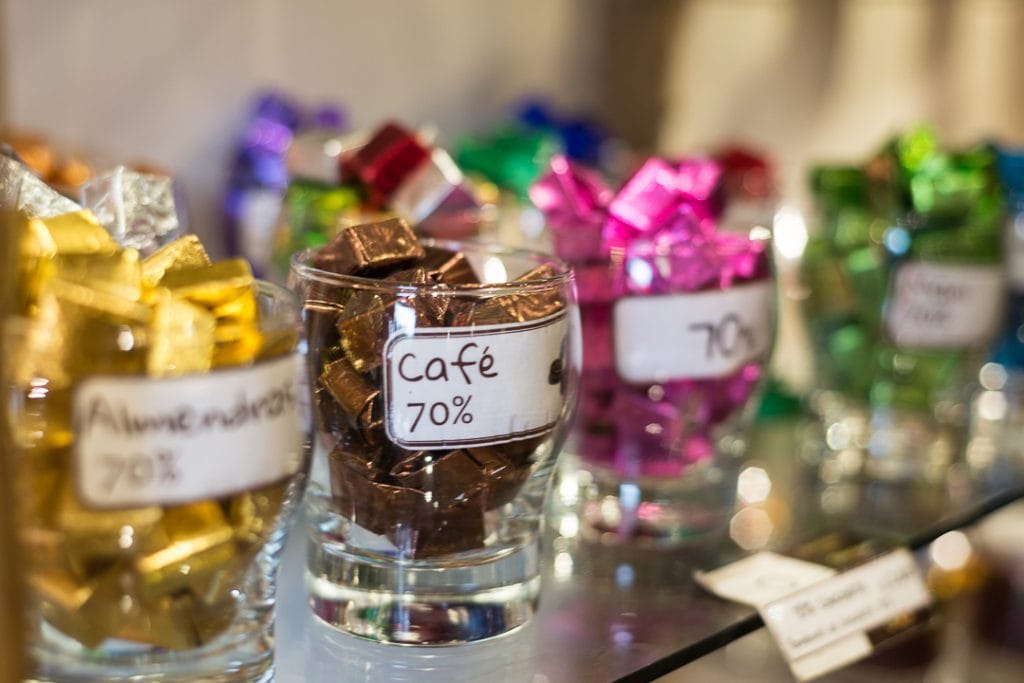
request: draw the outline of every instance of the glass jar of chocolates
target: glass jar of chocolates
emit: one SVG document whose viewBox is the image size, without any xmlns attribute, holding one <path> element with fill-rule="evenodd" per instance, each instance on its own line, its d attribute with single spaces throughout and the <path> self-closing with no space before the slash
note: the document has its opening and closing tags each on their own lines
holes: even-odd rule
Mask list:
<svg viewBox="0 0 1024 683">
<path fill-rule="evenodd" d="M 44 218 L 20 218 L 19 317 L 10 324 L 14 457 L 18 494 L 19 532 L 30 590 L 33 680 L 220 680 L 224 675 L 258 681 L 273 676 L 272 631 L 275 577 L 288 514 L 302 493 L 308 461 L 308 413 L 296 350 L 300 334 L 297 303 L 288 291 L 256 280 L 241 259 L 212 263 L 194 234 L 171 241 L 144 258 L 134 249 L 121 247 L 88 210 Z"/>
<path fill-rule="evenodd" d="M 579 335 L 573 276 L 565 264 L 543 254 L 468 243 L 418 239 L 403 220 L 393 219 L 346 228 L 321 250 L 301 252 L 292 259 L 292 284 L 303 299 L 303 318 L 308 341 L 307 364 L 314 395 L 316 449 L 307 507 L 310 529 L 307 582 L 313 612 L 324 621 L 348 633 L 380 642 L 427 645 L 473 641 L 501 634 L 526 623 L 536 606 L 540 586 L 538 537 L 543 503 L 574 397 L 578 371 Z"/>
<path fill-rule="evenodd" d="M 549 172 L 530 190 L 534 203 L 546 214 L 557 254 L 573 264 L 578 280 L 584 351 L 579 407 L 567 450 L 578 466 L 566 469 L 559 490 L 582 517 L 581 530 L 605 538 L 667 546 L 716 538 L 725 530 L 735 494 L 735 467 L 744 449 L 744 430 L 773 345 L 775 294 L 767 227 L 757 226 L 741 233 L 718 229 L 716 200 L 721 168 L 713 161 L 697 159 L 678 162 L 649 158 L 615 194 L 593 173 L 557 156 Z"/>
<path fill-rule="evenodd" d="M 931 131 L 920 129 L 904 133 L 864 166 L 818 167 L 811 176 L 822 230 L 809 241 L 801 266 L 808 290 L 806 309 L 815 358 L 817 383 L 810 405 L 822 418 L 824 435 L 819 462 L 822 476 L 829 483 L 860 476 L 891 481 L 941 481 L 963 450 L 971 390 L 1003 314 L 1004 288 L 1001 199 L 992 150 L 981 147 L 954 154 L 941 149 Z"/>
</svg>

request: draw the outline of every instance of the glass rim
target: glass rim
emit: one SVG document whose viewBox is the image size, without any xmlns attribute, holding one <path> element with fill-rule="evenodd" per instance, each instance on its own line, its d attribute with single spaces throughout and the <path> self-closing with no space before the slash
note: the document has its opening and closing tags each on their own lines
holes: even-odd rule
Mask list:
<svg viewBox="0 0 1024 683">
<path fill-rule="evenodd" d="M 309 248 L 294 252 L 289 260 L 291 273 L 304 280 L 311 280 L 324 284 L 351 287 L 370 290 L 383 290 L 412 293 L 427 293 L 440 296 L 467 295 L 496 295 L 521 293 L 525 291 L 542 291 L 561 287 L 575 280 L 574 272 L 569 264 L 554 255 L 538 250 L 516 247 L 510 247 L 496 243 L 473 239 L 459 240 L 419 237 L 420 243 L 425 246 L 446 248 L 456 252 L 468 249 L 494 256 L 519 257 L 553 265 L 560 271 L 553 276 L 526 280 L 495 283 L 466 283 L 462 284 L 394 282 L 372 277 L 341 274 L 318 268 L 310 263 L 317 249 Z"/>
</svg>

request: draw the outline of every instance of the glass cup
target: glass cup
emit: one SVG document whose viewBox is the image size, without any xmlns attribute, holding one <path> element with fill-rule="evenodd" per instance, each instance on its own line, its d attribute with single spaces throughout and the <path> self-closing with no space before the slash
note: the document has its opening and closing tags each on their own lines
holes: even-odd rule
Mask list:
<svg viewBox="0 0 1024 683">
<path fill-rule="evenodd" d="M 775 286 L 770 261 L 770 233 L 762 227 L 752 236 L 721 232 L 701 239 L 674 241 L 636 240 L 609 261 L 578 264 L 584 355 L 579 407 L 566 451 L 574 457 L 562 472 L 558 488 L 562 503 L 581 517 L 580 529 L 603 539 L 662 546 L 714 542 L 727 527 L 736 492 L 736 468 L 745 449 L 745 430 L 750 421 L 775 338 Z"/>
<path fill-rule="evenodd" d="M 307 507 L 310 529 L 307 582 L 313 613 L 338 629 L 377 642 L 430 645 L 473 641 L 502 634 L 524 624 L 535 610 L 540 586 L 538 537 L 545 495 L 575 395 L 579 361 L 578 323 L 573 275 L 566 265 L 543 254 L 472 243 L 423 240 L 425 246 L 465 259 L 483 284 L 416 284 L 335 274 L 313 267 L 313 252 L 300 252 L 292 258 L 292 285 L 303 299 L 309 373 L 314 389 L 317 438 Z"/>
<path fill-rule="evenodd" d="M 963 452 L 970 412 L 969 405 L 976 381 L 1003 313 L 1004 277 L 997 233 L 984 223 L 975 230 L 982 235 L 972 239 L 970 222 L 962 230 L 968 238 L 946 237 L 953 229 L 932 225 L 913 217 L 890 222 L 867 215 L 860 220 L 877 238 L 850 246 L 819 236 L 809 242 L 801 267 L 808 291 L 805 308 L 813 345 L 816 385 L 809 404 L 820 417 L 824 437 L 811 455 L 827 484 L 861 477 L 892 482 L 940 482 Z"/>
<path fill-rule="evenodd" d="M 29 363 L 15 363 L 11 420 L 20 502 L 19 534 L 30 584 L 32 680 L 222 681 L 272 679 L 275 579 L 288 519 L 304 488 L 309 456 L 310 418 L 297 351 L 299 334 L 297 302 L 290 292 L 268 283 L 257 283 L 254 298 L 261 342 L 254 362 L 220 359 L 212 371 L 157 378 L 144 375 L 147 359 L 159 342 L 147 326 L 116 318 L 76 315 L 73 304 L 62 303 L 63 327 L 43 329 L 39 317 L 10 324 L 18 358 L 33 358 Z M 56 347 L 62 356 L 46 355 Z"/>
</svg>

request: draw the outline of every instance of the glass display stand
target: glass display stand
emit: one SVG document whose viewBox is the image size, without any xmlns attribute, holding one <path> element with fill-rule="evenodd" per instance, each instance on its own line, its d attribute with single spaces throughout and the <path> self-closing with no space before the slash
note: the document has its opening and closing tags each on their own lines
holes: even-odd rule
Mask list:
<svg viewBox="0 0 1024 683">
<path fill-rule="evenodd" d="M 574 512 L 568 486 L 553 492 L 548 525 L 544 584 L 538 616 L 524 628 L 482 643 L 440 648 L 390 646 L 361 641 L 318 622 L 308 611 L 304 588 L 305 538 L 293 530 L 282 571 L 277 626 L 277 681 L 297 681 L 526 681 L 548 683 L 579 681 L 648 681 L 673 671 L 763 626 L 755 610 L 716 598 L 693 584 L 693 570 L 715 568 L 756 549 L 787 551 L 835 532 L 852 539 L 876 541 L 880 545 L 920 549 L 948 531 L 969 526 L 996 510 L 1024 497 L 1024 467 L 998 462 L 979 472 L 957 467 L 942 485 L 896 485 L 821 482 L 817 469 L 802 459 L 803 445 L 814 441 L 813 425 L 787 420 L 758 428 L 743 465 L 736 511 L 719 541 L 702 547 L 661 549 L 643 540 L 625 543 L 589 527 Z"/>
</svg>

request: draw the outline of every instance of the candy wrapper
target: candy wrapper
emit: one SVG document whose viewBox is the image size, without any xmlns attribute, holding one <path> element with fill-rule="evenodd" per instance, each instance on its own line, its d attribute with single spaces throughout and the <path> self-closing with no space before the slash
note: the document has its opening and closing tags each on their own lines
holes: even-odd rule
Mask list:
<svg viewBox="0 0 1024 683">
<path fill-rule="evenodd" d="M 326 105 L 314 110 L 307 110 L 281 93 L 267 93 L 257 99 L 240 136 L 232 163 L 224 205 L 224 225 L 225 239 L 229 252 L 250 259 L 259 275 L 267 272 L 273 255 L 283 200 L 291 179 L 296 177 L 327 186 L 336 185 L 339 179 L 338 162 L 341 152 L 352 144 L 343 134 L 346 128 L 345 113 L 335 106 Z"/>
<path fill-rule="evenodd" d="M 675 162 L 650 158 L 614 194 L 596 174 L 556 155 L 547 174 L 530 188 L 531 199 L 546 216 L 558 255 L 572 263 L 577 273 L 584 342 L 584 367 L 574 439 L 576 451 L 584 461 L 609 468 L 622 477 L 675 477 L 714 456 L 716 440 L 749 402 L 761 378 L 772 342 L 773 281 L 766 241 L 743 234 L 720 232 L 717 227 L 720 166 L 711 160 L 692 159 Z"/>
<path fill-rule="evenodd" d="M 291 253 L 304 249 L 321 247 L 343 228 L 380 218 L 401 217 L 422 234 L 456 239 L 476 232 L 487 217 L 482 193 L 464 179 L 462 172 L 445 150 L 432 144 L 428 134 L 414 132 L 392 121 L 372 130 L 349 131 L 342 111 L 330 106 L 309 112 L 282 95 L 268 94 L 258 99 L 241 138 L 225 203 L 225 231 L 230 252 L 249 257 L 258 272 L 284 276 Z"/>
<path fill-rule="evenodd" d="M 5 158 L 0 178 L 20 180 L 18 226 L 20 255 L 16 299 L 20 316 L 13 350 L 14 418 L 22 524 L 20 532 L 37 610 L 49 625 L 91 651 L 90 665 L 101 666 L 110 638 L 160 650 L 186 650 L 211 642 L 230 627 L 242 606 L 246 572 L 278 526 L 285 500 L 295 495 L 293 483 L 304 467 L 295 396 L 280 395 L 275 403 L 241 405 L 245 411 L 229 415 L 205 404 L 230 390 L 223 382 L 242 382 L 255 401 L 264 390 L 263 373 L 276 362 L 295 367 L 289 353 L 298 338 L 293 319 L 278 325 L 247 263 L 238 259 L 212 263 L 197 237 L 182 233 L 175 217 L 169 179 L 117 169 L 86 184 L 83 196 L 103 217 L 56 194 L 21 164 Z M 225 478 L 208 447 L 229 421 L 237 439 L 249 429 L 282 435 L 270 453 L 251 448 L 243 456 L 261 468 L 236 467 L 240 456 L 227 447 L 214 454 L 220 463 L 234 462 L 232 477 Z M 226 367 L 247 375 L 219 374 Z M 75 210 L 53 215 L 61 207 Z"/>
<path fill-rule="evenodd" d="M 509 190 L 524 202 L 528 200 L 530 186 L 542 175 L 555 154 L 562 154 L 574 162 L 597 166 L 602 160 L 602 149 L 608 141 L 608 137 L 599 126 L 583 118 L 563 116 L 542 100 L 533 100 L 522 103 L 512 120 L 485 134 L 461 137 L 456 144 L 456 159 L 465 172 L 478 174 L 502 188 Z"/>
</svg>

